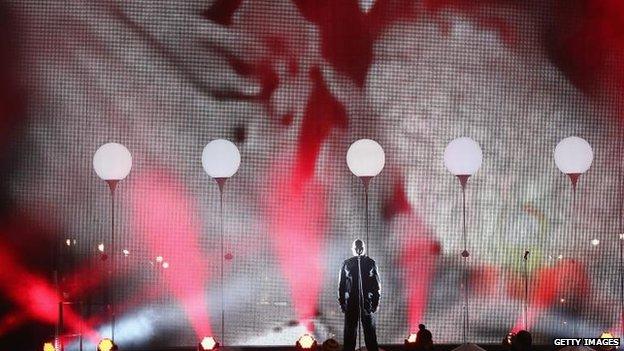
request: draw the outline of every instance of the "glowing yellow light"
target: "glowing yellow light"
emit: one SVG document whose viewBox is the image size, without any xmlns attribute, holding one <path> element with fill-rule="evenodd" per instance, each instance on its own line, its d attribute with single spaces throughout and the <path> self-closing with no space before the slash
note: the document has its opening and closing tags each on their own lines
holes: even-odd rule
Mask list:
<svg viewBox="0 0 624 351">
<path fill-rule="evenodd" d="M 609 332 L 603 332 L 600 336 L 600 338 L 614 338 L 613 334 Z"/>
<path fill-rule="evenodd" d="M 110 351 L 115 350 L 115 345 L 111 339 L 106 338 L 101 340 L 98 345 L 98 351 Z"/>
<path fill-rule="evenodd" d="M 43 351 L 56 351 L 56 350 L 53 343 L 51 342 L 45 342 L 43 346 Z"/>
<path fill-rule="evenodd" d="M 411 343 L 415 343 L 417 338 L 417 334 L 415 333 L 411 333 L 406 340 L 406 342 Z"/>
<path fill-rule="evenodd" d="M 314 346 L 315 342 L 315 339 L 309 334 L 304 334 L 304 335 L 300 337 L 297 343 L 303 349 L 310 349 Z"/>
<path fill-rule="evenodd" d="M 217 348 L 218 344 L 213 337 L 204 337 L 200 343 L 201 348 L 204 350 L 213 350 Z"/>
</svg>

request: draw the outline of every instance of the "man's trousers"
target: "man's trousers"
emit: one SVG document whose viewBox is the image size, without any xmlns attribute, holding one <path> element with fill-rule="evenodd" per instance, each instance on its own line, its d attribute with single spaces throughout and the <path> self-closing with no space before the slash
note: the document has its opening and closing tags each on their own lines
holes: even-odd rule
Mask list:
<svg viewBox="0 0 624 351">
<path fill-rule="evenodd" d="M 356 305 L 355 308 L 348 308 L 345 313 L 344 336 L 344 351 L 354 351 L 356 346 L 358 331 L 358 309 Z M 376 335 L 375 322 L 374 314 L 364 311 L 362 313 L 362 327 L 364 334 L 365 344 L 368 351 L 378 351 L 378 347 Z"/>
</svg>

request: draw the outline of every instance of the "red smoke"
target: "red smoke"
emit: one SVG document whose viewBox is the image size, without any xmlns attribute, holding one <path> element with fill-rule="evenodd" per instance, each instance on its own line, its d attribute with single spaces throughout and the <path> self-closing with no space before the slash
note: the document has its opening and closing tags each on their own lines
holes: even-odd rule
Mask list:
<svg viewBox="0 0 624 351">
<path fill-rule="evenodd" d="M 182 306 L 190 323 L 198 338 L 208 335 L 213 335 L 209 319 L 208 306 L 205 293 L 210 271 L 208 267 L 217 263 L 220 257 L 201 251 L 199 240 L 202 233 L 201 226 L 196 220 L 199 216 L 190 196 L 184 192 L 185 185 L 166 171 L 150 171 L 136 176 L 137 184 L 132 187 L 132 204 L 134 211 L 134 223 L 137 234 L 148 250 L 152 257 L 162 256 L 171 266 L 163 272 L 167 286 Z"/>
<path fill-rule="evenodd" d="M 276 174 L 285 174 L 279 178 L 275 191 L 268 195 L 267 202 L 268 216 L 273 240 L 282 270 L 288 282 L 294 307 L 299 321 L 305 324 L 306 328 L 310 331 L 315 330 L 310 320 L 316 316 L 319 293 L 323 279 L 324 267 L 322 260 L 323 249 L 322 245 L 324 233 L 326 229 L 326 207 L 324 198 L 325 188 L 319 182 L 311 180 L 306 183 L 300 183 L 294 178 L 289 177 L 289 172 L 280 172 L 277 166 Z"/>
<path fill-rule="evenodd" d="M 17 258 L 13 255 L 13 251 L 3 243 L 0 243 L 0 267 L 4 267 L 0 271 L 0 289 L 4 295 L 8 298 L 25 314 L 30 318 L 44 323 L 53 325 L 57 323 L 60 298 L 57 293 L 55 288 L 44 279 L 24 268 Z M 64 325 L 72 332 L 78 332 L 82 326 L 84 332 L 87 337 L 94 341 L 99 340 L 99 335 L 94 331 L 87 328 L 87 324 L 75 313 L 67 306 L 65 306 L 64 313 Z"/>
<path fill-rule="evenodd" d="M 409 203 L 403 180 L 395 182 L 391 196 L 384 207 L 384 219 L 396 221 L 397 228 L 407 228 L 407 232 L 400 232 L 399 237 L 403 244 L 398 258 L 401 266 L 403 286 L 407 297 L 408 325 L 409 331 L 417 331 L 419 324 L 424 322 L 423 320 L 426 310 L 431 282 L 435 276 L 437 259 L 441 250 L 439 242 L 432 238 L 428 229 L 425 224 L 414 211 Z"/>
<path fill-rule="evenodd" d="M 414 218 L 410 218 L 411 225 L 407 225 L 406 228 L 411 228 L 412 233 L 405 233 L 404 237 L 410 239 L 406 241 L 400 254 L 400 262 L 402 267 L 403 277 L 403 284 L 407 297 L 407 302 L 408 314 L 407 318 L 409 331 L 417 331 L 419 323 L 423 323 L 423 318 L 426 310 L 430 286 L 436 271 L 436 261 L 440 250 L 439 243 L 426 235 L 426 229 L 423 223 Z"/>
</svg>

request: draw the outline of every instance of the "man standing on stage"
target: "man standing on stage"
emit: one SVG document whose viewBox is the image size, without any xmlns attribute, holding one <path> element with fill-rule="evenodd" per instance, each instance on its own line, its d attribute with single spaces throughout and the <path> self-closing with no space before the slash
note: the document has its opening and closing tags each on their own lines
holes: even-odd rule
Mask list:
<svg viewBox="0 0 624 351">
<path fill-rule="evenodd" d="M 339 301 L 342 311 L 345 315 L 344 334 L 344 351 L 355 351 L 358 328 L 358 319 L 361 320 L 364 333 L 366 347 L 368 351 L 378 351 L 374 315 L 377 310 L 380 297 L 380 286 L 378 272 L 375 261 L 371 258 L 364 255 L 365 247 L 362 240 L 358 239 L 353 242 L 352 249 L 354 256 L 344 261 L 340 272 L 339 287 Z"/>
</svg>

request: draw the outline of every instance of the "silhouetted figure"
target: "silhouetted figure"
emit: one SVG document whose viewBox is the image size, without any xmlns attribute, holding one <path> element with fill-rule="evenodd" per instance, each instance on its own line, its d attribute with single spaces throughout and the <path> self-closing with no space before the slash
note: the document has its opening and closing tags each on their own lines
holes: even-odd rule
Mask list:
<svg viewBox="0 0 624 351">
<path fill-rule="evenodd" d="M 364 256 L 365 248 L 364 243 L 359 238 L 353 242 L 352 249 L 354 256 L 344 261 L 340 272 L 339 287 L 339 296 L 338 300 L 342 310 L 345 314 L 344 335 L 344 351 L 355 351 L 358 329 L 358 313 L 361 317 L 361 321 L 367 350 L 372 351 L 378 351 L 378 347 L 376 335 L 374 314 L 377 310 L 380 297 L 380 287 L 378 271 L 374 260 L 367 256 Z"/>
<path fill-rule="evenodd" d="M 532 337 L 529 332 L 525 330 L 521 330 L 512 337 L 511 342 L 511 351 L 530 351 L 532 346 Z"/>
<path fill-rule="evenodd" d="M 339 351 L 341 350 L 341 346 L 340 345 L 335 339 L 331 338 L 323 342 L 321 349 L 323 351 Z"/>
<path fill-rule="evenodd" d="M 423 324 L 419 324 L 419 331 L 417 332 L 416 343 L 416 350 L 425 351 L 431 350 L 433 346 L 432 335 L 430 331 L 426 329 L 425 325 Z"/>
</svg>

